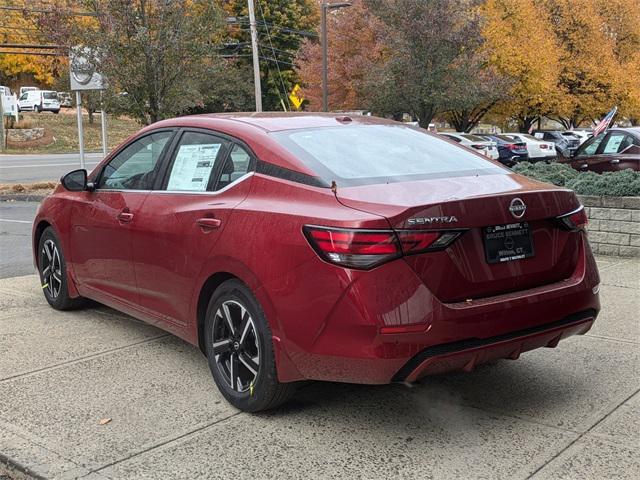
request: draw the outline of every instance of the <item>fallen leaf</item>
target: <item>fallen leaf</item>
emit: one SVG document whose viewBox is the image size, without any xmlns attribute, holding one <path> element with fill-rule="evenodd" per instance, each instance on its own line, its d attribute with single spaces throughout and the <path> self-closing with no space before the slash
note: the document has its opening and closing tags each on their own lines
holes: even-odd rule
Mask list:
<svg viewBox="0 0 640 480">
<path fill-rule="evenodd" d="M 111 422 L 113 420 L 110 418 L 104 418 L 99 421 L 100 426 L 101 425 L 105 425 Z"/>
</svg>

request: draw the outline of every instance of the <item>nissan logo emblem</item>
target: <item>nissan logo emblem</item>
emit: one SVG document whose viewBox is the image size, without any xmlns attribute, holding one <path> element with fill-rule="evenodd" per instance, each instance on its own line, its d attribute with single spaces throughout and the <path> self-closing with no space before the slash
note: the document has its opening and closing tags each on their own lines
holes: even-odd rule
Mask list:
<svg viewBox="0 0 640 480">
<path fill-rule="evenodd" d="M 515 198 L 510 202 L 509 210 L 514 217 L 519 219 L 524 216 L 526 210 L 526 206 L 524 202 L 519 198 Z"/>
</svg>

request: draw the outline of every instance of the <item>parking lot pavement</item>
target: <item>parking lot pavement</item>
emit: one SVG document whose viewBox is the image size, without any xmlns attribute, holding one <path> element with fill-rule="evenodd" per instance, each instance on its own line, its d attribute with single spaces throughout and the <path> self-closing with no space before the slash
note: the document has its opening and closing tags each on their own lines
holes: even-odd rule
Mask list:
<svg viewBox="0 0 640 480">
<path fill-rule="evenodd" d="M 242 414 L 228 405 L 214 387 L 205 359 L 197 349 L 172 336 L 103 306 L 75 312 L 55 312 L 46 305 L 35 276 L 0 279 L 0 458 L 47 478 L 248 478 L 494 478 L 517 479 L 640 478 L 640 261 L 599 257 L 601 271 L 603 311 L 592 331 L 585 336 L 569 338 L 554 349 L 542 349 L 524 354 L 519 361 L 501 361 L 481 367 L 471 374 L 457 373 L 428 378 L 413 388 L 397 385 L 377 387 L 313 382 L 302 388 L 292 402 L 276 411 L 260 414 Z"/>
<path fill-rule="evenodd" d="M 0 201 L 0 278 L 5 278 L 34 273 L 31 248 L 31 229 L 38 205 L 38 202 L 18 202 Z"/>
</svg>

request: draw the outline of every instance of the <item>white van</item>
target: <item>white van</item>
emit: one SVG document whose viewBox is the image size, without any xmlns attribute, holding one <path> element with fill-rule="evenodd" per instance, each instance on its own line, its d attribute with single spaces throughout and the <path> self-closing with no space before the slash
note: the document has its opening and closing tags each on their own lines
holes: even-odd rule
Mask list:
<svg viewBox="0 0 640 480">
<path fill-rule="evenodd" d="M 60 103 L 57 96 L 57 92 L 53 91 L 39 90 L 27 91 L 21 95 L 18 101 L 18 107 L 19 111 L 33 111 L 35 112 L 50 111 L 57 114 L 60 110 Z"/>
<path fill-rule="evenodd" d="M 25 93 L 29 91 L 34 91 L 39 90 L 39 88 L 34 86 L 22 86 L 24 87 L 20 87 L 19 94 L 20 97 Z"/>
</svg>

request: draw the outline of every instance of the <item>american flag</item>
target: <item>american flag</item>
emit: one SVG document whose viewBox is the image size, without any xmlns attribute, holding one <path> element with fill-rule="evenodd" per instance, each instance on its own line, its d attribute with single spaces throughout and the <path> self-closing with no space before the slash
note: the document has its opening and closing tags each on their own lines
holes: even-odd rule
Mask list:
<svg viewBox="0 0 640 480">
<path fill-rule="evenodd" d="M 617 112 L 617 106 L 614 106 L 612 110 L 594 127 L 593 134 L 594 137 L 598 136 L 601 133 L 607 130 Z"/>
</svg>

